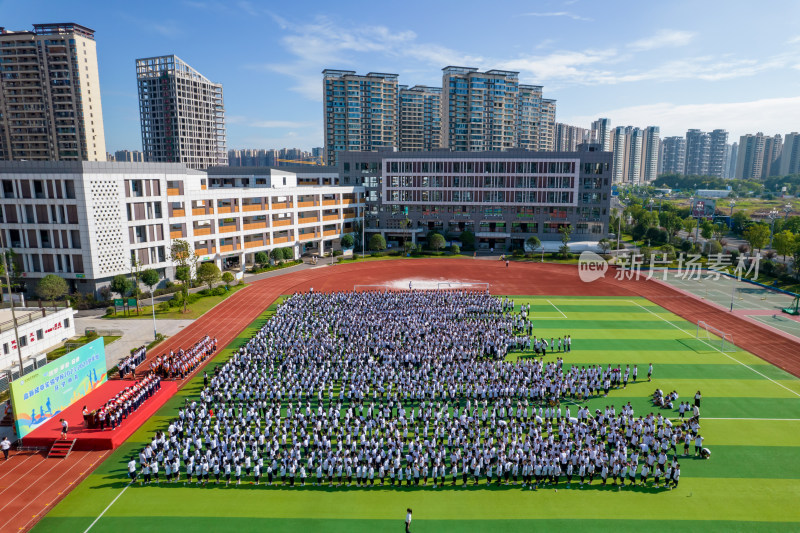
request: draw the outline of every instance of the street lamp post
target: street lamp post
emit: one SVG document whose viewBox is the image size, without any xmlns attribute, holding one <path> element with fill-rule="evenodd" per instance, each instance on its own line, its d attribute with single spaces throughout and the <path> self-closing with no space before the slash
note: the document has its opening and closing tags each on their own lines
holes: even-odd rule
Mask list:
<svg viewBox="0 0 800 533">
<path fill-rule="evenodd" d="M 787 220 L 790 212 L 792 211 L 792 206 L 790 203 L 786 203 L 783 209 L 785 213 L 785 220 Z"/>
<path fill-rule="evenodd" d="M 617 250 L 617 257 L 619 254 L 620 245 L 621 231 L 621 220 L 624 213 L 624 209 L 625 205 L 621 202 L 620 203 L 620 211 L 618 219 L 617 243 L 616 252 Z"/>
<path fill-rule="evenodd" d="M 729 203 L 730 209 L 730 217 L 732 217 L 733 211 L 734 208 L 736 204 L 735 200 L 731 200 Z"/>
<path fill-rule="evenodd" d="M 9 267 L 6 260 L 5 231 L 0 231 L 0 238 L 2 239 L 2 243 L 0 243 L 0 255 L 2 255 L 2 264 L 4 271 L 6 284 L 8 288 L 9 300 L 12 317 L 13 326 L 15 338 L 15 344 L 17 348 L 19 364 L 20 366 L 19 373 L 19 377 L 22 377 L 23 373 L 23 363 L 21 353 L 21 349 L 17 324 L 9 274 Z"/>
<path fill-rule="evenodd" d="M 769 217 L 771 221 L 771 229 L 770 236 L 769 247 L 772 248 L 774 233 L 774 225 L 775 219 L 779 217 L 779 213 L 776 209 L 772 209 L 769 214 Z"/>
<path fill-rule="evenodd" d="M 697 245 L 699 238 L 700 213 L 695 214 L 695 208 L 694 197 L 690 197 L 690 203 L 691 215 L 693 218 L 697 218 L 696 229 L 695 242 Z"/>
<path fill-rule="evenodd" d="M 654 205 L 654 199 L 652 198 L 650 198 L 648 202 L 649 206 L 649 211 L 652 212 L 652 209 Z"/>
</svg>

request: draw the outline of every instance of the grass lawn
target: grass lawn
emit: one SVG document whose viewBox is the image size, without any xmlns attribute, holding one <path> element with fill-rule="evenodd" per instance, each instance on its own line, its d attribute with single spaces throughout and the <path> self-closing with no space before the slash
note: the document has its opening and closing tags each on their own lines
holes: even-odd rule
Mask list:
<svg viewBox="0 0 800 533">
<path fill-rule="evenodd" d="M 168 311 L 159 311 L 159 304 L 156 304 L 156 318 L 169 319 L 194 319 L 198 318 L 210 309 L 229 297 L 236 292 L 246 287 L 246 284 L 240 284 L 233 287 L 222 296 L 204 296 L 194 303 L 187 306 L 187 313 L 183 313 L 183 307 L 177 308 L 172 308 Z M 140 308 L 140 314 L 136 316 L 135 309 L 126 317 L 121 311 L 114 315 L 108 315 L 103 318 L 110 319 L 152 319 L 152 308 L 148 305 L 142 305 Z M 142 304 L 147 300 L 141 300 Z"/>
<path fill-rule="evenodd" d="M 84 345 L 96 339 L 98 337 L 89 337 L 85 336 L 75 337 L 66 341 L 67 344 L 72 344 L 70 351 L 77 349 L 80 346 L 74 346 L 75 344 Z M 54 360 L 68 353 L 66 345 L 47 353 L 48 362 Z M 103 336 L 105 346 L 106 346 L 121 338 L 121 336 Z"/>
<path fill-rule="evenodd" d="M 691 398 L 697 390 L 703 391 L 701 430 L 712 453 L 711 460 L 682 457 L 680 486 L 674 490 L 601 487 L 598 480 L 588 488 L 523 490 L 518 486 L 443 487 L 355 488 L 256 486 L 245 484 L 240 487 L 166 485 L 128 486 L 125 463 L 157 430 L 164 429 L 185 399 L 198 396 L 203 378 L 195 379 L 36 525 L 35 532 L 83 532 L 105 511 L 90 531 L 121 533 L 136 531 L 325 531 L 348 532 L 399 531 L 408 506 L 414 509 L 412 529 L 416 532 L 642 531 L 647 530 L 693 532 L 800 531 L 800 380 L 746 352 L 723 353 L 694 337 L 695 326 L 642 298 L 536 297 L 515 296 L 515 304 L 530 303 L 538 337 L 573 336 L 572 352 L 546 355 L 546 362 L 562 356 L 566 365 L 615 364 L 638 366 L 639 381 L 583 403 L 591 409 L 630 402 L 639 416 L 653 411 L 648 398 L 655 388 L 678 391 L 682 399 Z M 264 314 L 211 363 L 211 368 L 248 339 L 266 319 Z M 653 382 L 647 383 L 647 364 L 654 363 Z M 531 353 L 515 352 L 510 359 L 532 357 Z M 663 415 L 677 418 L 677 412 L 663 411 Z"/>
</svg>

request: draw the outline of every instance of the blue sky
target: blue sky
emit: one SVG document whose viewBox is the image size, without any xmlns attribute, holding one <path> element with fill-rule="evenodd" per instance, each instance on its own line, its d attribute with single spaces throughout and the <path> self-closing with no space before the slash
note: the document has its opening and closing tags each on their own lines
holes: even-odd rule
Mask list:
<svg viewBox="0 0 800 533">
<path fill-rule="evenodd" d="M 223 83 L 229 148 L 321 147 L 322 143 L 321 69 L 329 68 L 398 73 L 402 84 L 441 85 L 441 67 L 452 65 L 518 70 L 522 82 L 544 85 L 544 96 L 558 99 L 557 121 L 588 127 L 592 119 L 608 115 L 614 125 L 661 126 L 662 136 L 683 135 L 688 128 L 728 128 L 734 141 L 742 134 L 760 131 L 770 134 L 800 131 L 800 2 L 788 0 L 767 2 L 678 0 L 657 2 L 597 0 L 446 2 L 313 1 L 269 2 L 226 0 L 97 1 L 0 0 L 0 24 L 11 30 L 27 30 L 35 23 L 71 21 L 96 30 L 107 149 L 141 149 L 134 62 L 136 58 L 175 53 L 211 80 Z"/>
</svg>

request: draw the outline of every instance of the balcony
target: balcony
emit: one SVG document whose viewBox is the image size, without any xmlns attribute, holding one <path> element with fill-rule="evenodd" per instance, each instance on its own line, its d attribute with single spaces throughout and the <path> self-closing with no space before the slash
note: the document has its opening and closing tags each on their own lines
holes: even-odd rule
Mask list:
<svg viewBox="0 0 800 533">
<path fill-rule="evenodd" d="M 266 221 L 260 221 L 262 222 L 257 222 L 247 223 L 243 224 L 243 229 L 246 230 L 267 229 L 267 225 Z"/>
<path fill-rule="evenodd" d="M 290 241 L 289 237 L 276 237 L 272 240 L 273 244 L 289 243 Z"/>
<path fill-rule="evenodd" d="M 339 219 L 339 216 L 337 215 L 326 215 L 321 219 L 324 221 L 335 221 Z"/>
<path fill-rule="evenodd" d="M 185 217 L 186 213 L 184 209 L 173 209 L 172 212 L 171 216 L 174 217 Z"/>
<path fill-rule="evenodd" d="M 242 207 L 242 211 L 247 212 L 256 211 L 260 211 L 264 210 L 264 209 L 261 204 L 244 204 Z"/>
<path fill-rule="evenodd" d="M 325 230 L 323 233 L 324 236 L 334 236 L 339 234 L 340 233 L 336 230 Z"/>
<path fill-rule="evenodd" d="M 174 231 L 170 231 L 170 238 L 173 239 L 181 238 L 185 237 L 182 230 L 176 230 Z"/>
<path fill-rule="evenodd" d="M 179 188 L 168 188 L 167 191 L 167 196 L 179 196 L 181 195 L 180 190 Z"/>
<path fill-rule="evenodd" d="M 344 213 L 343 218 L 346 219 L 353 219 L 357 217 L 357 214 L 355 213 Z"/>
<path fill-rule="evenodd" d="M 305 234 L 300 234 L 299 236 L 299 240 L 301 241 L 305 241 L 310 240 L 315 238 L 317 236 L 313 233 L 309 233 Z"/>
<path fill-rule="evenodd" d="M 234 206 L 219 206 L 217 212 L 220 214 L 234 213 L 238 211 L 238 209 Z"/>
<path fill-rule="evenodd" d="M 315 206 L 315 202 L 311 201 L 303 201 L 297 203 L 298 208 L 304 208 L 313 207 Z"/>
<path fill-rule="evenodd" d="M 245 242 L 244 245 L 245 249 L 255 248 L 264 246 L 264 243 L 261 241 L 252 241 L 248 242 Z"/>
<path fill-rule="evenodd" d="M 228 245 L 224 245 L 220 246 L 220 253 L 223 253 L 235 251 L 236 247 L 232 244 Z"/>
<path fill-rule="evenodd" d="M 234 224 L 230 224 L 232 225 L 219 226 L 218 232 L 221 233 L 227 233 L 236 232 L 238 227 Z"/>
<path fill-rule="evenodd" d="M 305 224 L 314 223 L 318 222 L 318 218 L 316 216 L 312 217 L 299 217 L 298 220 L 298 224 Z"/>
<path fill-rule="evenodd" d="M 271 209 L 275 210 L 279 210 L 286 209 L 290 206 L 286 203 L 274 203 L 271 205 Z"/>
<path fill-rule="evenodd" d="M 214 212 L 213 208 L 208 208 L 202 207 L 200 208 L 193 208 L 192 211 L 192 215 L 195 216 L 202 216 L 208 214 L 213 214 Z"/>
<path fill-rule="evenodd" d="M 213 234 L 210 226 L 204 226 L 202 227 L 198 227 L 193 229 L 193 234 L 196 236 L 209 235 Z"/>
<path fill-rule="evenodd" d="M 333 200 L 323 200 L 322 203 L 323 206 L 333 206 L 338 205 L 337 201 L 335 199 Z"/>
<path fill-rule="evenodd" d="M 275 227 L 287 226 L 291 225 L 291 219 L 286 218 L 288 219 L 283 219 L 273 220 L 272 222 L 272 226 Z"/>
</svg>

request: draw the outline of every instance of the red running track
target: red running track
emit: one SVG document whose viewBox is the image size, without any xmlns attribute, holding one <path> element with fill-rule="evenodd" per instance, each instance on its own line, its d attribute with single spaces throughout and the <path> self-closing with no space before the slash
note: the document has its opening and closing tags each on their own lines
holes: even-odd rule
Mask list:
<svg viewBox="0 0 800 533">
<path fill-rule="evenodd" d="M 800 342 L 776 335 L 766 329 L 699 299 L 653 281 L 639 280 L 615 280 L 611 271 L 604 278 L 591 283 L 584 283 L 579 279 L 576 266 L 567 265 L 512 262 L 508 268 L 500 261 L 464 258 L 460 259 L 429 259 L 374 261 L 308 269 L 259 281 L 233 295 L 151 351 L 151 355 L 190 346 L 206 334 L 217 338 L 219 347 L 227 345 L 272 302 L 281 295 L 313 289 L 317 291 L 352 290 L 354 285 L 398 283 L 399 287 L 407 286 L 409 279 L 440 281 L 456 280 L 489 283 L 491 293 L 514 295 L 547 295 L 643 297 L 692 322 L 702 319 L 715 328 L 735 333 L 735 344 L 800 377 Z M 0 462 L 0 531 L 29 530 L 43 514 L 95 467 L 108 452 L 78 452 L 63 460 L 46 460 L 42 455 L 16 454 L 6 463 Z"/>
</svg>

